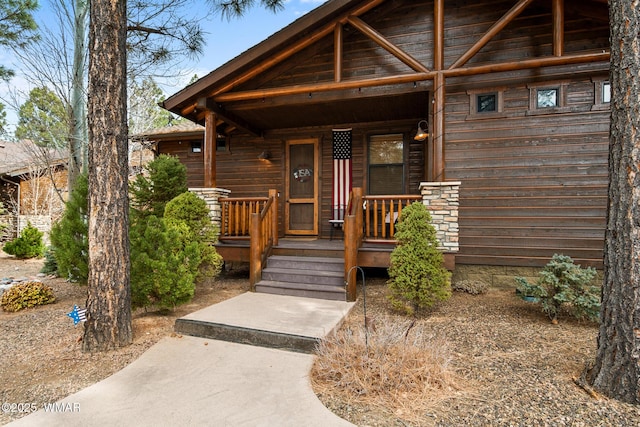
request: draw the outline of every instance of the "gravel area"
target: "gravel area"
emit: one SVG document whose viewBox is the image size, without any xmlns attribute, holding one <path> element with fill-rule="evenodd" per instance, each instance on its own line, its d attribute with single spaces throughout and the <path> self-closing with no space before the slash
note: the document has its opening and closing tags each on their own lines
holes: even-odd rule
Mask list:
<svg viewBox="0 0 640 427">
<path fill-rule="evenodd" d="M 602 397 L 594 398 L 574 383 L 573 378 L 579 376 L 585 365 L 595 354 L 597 328 L 596 324 L 561 318 L 558 325 L 552 325 L 536 305 L 519 300 L 511 290 L 491 289 L 487 294 L 475 296 L 455 292 L 450 300 L 421 315 L 412 329 L 444 342 L 451 353 L 452 366 L 463 381 L 462 390 L 439 396 L 427 412 L 408 415 L 413 405 L 410 400 L 402 411 L 359 403 L 357 396 L 343 396 L 338 389 L 318 396 L 326 406 L 340 416 L 359 426 L 610 426 L 640 426 L 640 408 Z M 169 315 L 141 311 L 134 313 L 134 344 L 126 348 L 106 353 L 86 354 L 81 351 L 82 325 L 75 326 L 66 315 L 75 305 L 85 306 L 86 289 L 60 279 L 40 278 L 54 288 L 57 303 L 13 313 L 0 312 L 0 402 L 42 405 L 53 402 L 105 378 L 130 363 L 161 338 L 172 334 L 175 318 L 249 290 L 247 269 L 237 269 L 226 273 L 215 281 L 198 285 L 194 300 Z M 406 318 L 393 314 L 385 298 L 385 279 L 367 271 L 367 317 L 374 322 L 378 320 L 406 322 Z M 0 277 L 35 276 L 43 261 L 20 261 L 2 254 L 0 258 Z M 362 291 L 358 303 L 343 326 L 354 328 L 364 325 Z M 25 415 L 18 411 L 0 412 L 0 425 Z"/>
<path fill-rule="evenodd" d="M 640 407 L 599 396 L 593 397 L 574 382 L 574 378 L 579 378 L 586 364 L 595 357 L 598 328 L 596 323 L 575 321 L 565 316 L 554 326 L 541 311 L 539 305 L 525 302 L 515 296 L 514 291 L 509 289 L 491 289 L 485 294 L 475 296 L 454 291 L 452 298 L 420 316 L 411 333 L 418 329 L 424 334 L 443 341 L 451 354 L 453 368 L 462 379 L 462 391 L 436 396 L 436 403 L 425 413 L 406 417 L 390 408 L 360 406 L 357 397 L 341 395 L 339 388 L 319 397 L 323 403 L 338 415 L 359 426 L 568 426 L 578 427 L 605 426 L 619 427 L 640 425 Z M 406 317 L 395 315 L 386 300 L 385 279 L 373 277 L 367 280 L 367 317 L 373 325 L 376 318 L 407 323 Z M 362 294 L 344 327 L 364 327 Z M 403 410 L 410 410 L 413 402 L 409 401 Z"/>
</svg>

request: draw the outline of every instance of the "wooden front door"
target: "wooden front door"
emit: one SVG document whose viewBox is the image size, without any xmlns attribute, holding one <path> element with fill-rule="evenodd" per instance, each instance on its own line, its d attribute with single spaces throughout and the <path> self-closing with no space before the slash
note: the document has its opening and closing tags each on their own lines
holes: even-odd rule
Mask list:
<svg viewBox="0 0 640 427">
<path fill-rule="evenodd" d="M 309 236 L 318 234 L 318 141 L 314 139 L 287 141 L 286 182 L 286 197 L 285 214 L 286 234 Z"/>
</svg>

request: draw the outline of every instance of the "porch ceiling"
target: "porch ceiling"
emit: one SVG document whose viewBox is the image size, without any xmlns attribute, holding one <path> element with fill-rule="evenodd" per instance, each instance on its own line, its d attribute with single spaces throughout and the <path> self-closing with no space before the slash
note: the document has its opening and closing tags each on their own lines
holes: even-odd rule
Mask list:
<svg viewBox="0 0 640 427">
<path fill-rule="evenodd" d="M 266 99 L 260 102 L 229 104 L 222 106 L 223 114 L 230 113 L 257 128 L 267 132 L 280 129 L 299 128 L 319 126 L 329 126 L 369 122 L 388 122 L 411 119 L 423 119 L 427 117 L 428 103 L 428 93 L 417 89 L 414 93 L 360 97 L 337 99 L 330 99 L 322 94 L 299 95 L 297 99 L 281 100 Z"/>
</svg>

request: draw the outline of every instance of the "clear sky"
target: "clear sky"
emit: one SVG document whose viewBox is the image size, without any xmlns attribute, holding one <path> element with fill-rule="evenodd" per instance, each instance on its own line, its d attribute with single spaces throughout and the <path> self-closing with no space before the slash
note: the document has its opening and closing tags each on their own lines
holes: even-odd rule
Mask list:
<svg viewBox="0 0 640 427">
<path fill-rule="evenodd" d="M 204 19 L 202 26 L 205 32 L 206 44 L 203 54 L 199 58 L 184 65 L 185 81 L 173 79 L 174 84 L 163 86 L 168 96 L 181 89 L 195 73 L 201 77 L 242 53 L 321 4 L 327 0 L 285 0 L 285 9 L 275 14 L 258 5 L 241 18 L 228 20 L 212 13 L 210 8 L 204 0 L 193 0 L 194 10 L 202 11 Z M 11 87 L 16 87 L 26 92 L 30 89 L 21 74 L 21 66 L 11 52 L 0 48 L 0 63 L 16 70 L 16 76 L 8 85 L 0 83 L 0 98 L 5 96 Z M 39 24 L 44 23 L 49 26 L 53 25 L 49 5 L 52 0 L 40 0 L 40 8 L 34 17 Z M 17 121 L 17 114 L 4 102 L 7 113 L 7 118 L 9 122 L 9 129 L 13 130 Z"/>
</svg>

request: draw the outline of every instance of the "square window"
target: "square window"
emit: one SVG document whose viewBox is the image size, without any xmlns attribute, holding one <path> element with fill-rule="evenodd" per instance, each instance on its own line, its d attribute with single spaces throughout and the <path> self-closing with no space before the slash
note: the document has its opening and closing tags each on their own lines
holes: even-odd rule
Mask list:
<svg viewBox="0 0 640 427">
<path fill-rule="evenodd" d="M 497 97 L 495 93 L 491 94 L 478 94 L 476 100 L 477 113 L 492 112 L 497 112 Z"/>
<path fill-rule="evenodd" d="M 610 82 L 606 81 L 608 82 L 603 82 L 602 87 L 602 103 L 610 103 L 611 97 L 611 91 Z"/>
<path fill-rule="evenodd" d="M 537 103 L 537 108 L 549 108 L 558 107 L 558 88 L 553 88 L 551 89 L 537 89 L 537 97 L 536 99 Z"/>
<path fill-rule="evenodd" d="M 191 152 L 194 153 L 201 153 L 202 151 L 202 143 L 200 142 L 192 142 L 191 145 Z"/>
</svg>

